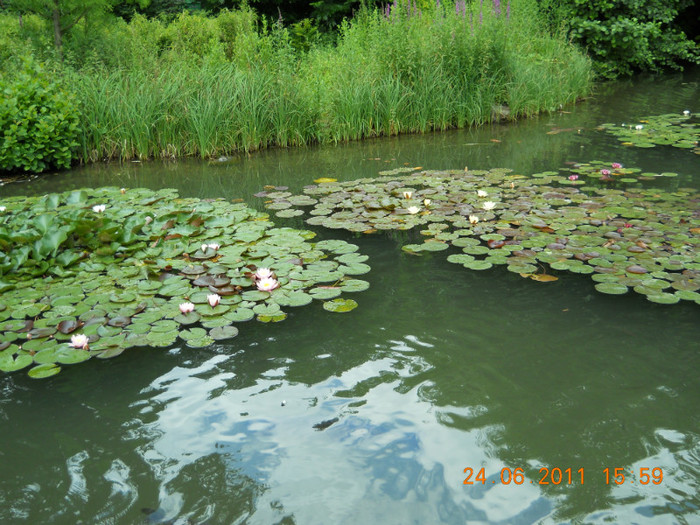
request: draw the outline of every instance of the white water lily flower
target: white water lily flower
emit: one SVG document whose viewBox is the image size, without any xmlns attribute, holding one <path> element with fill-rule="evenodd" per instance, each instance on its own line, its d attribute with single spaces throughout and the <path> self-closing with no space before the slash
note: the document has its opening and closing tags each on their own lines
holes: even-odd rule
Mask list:
<svg viewBox="0 0 700 525">
<path fill-rule="evenodd" d="M 182 303 L 178 306 L 182 314 L 187 314 L 193 312 L 195 308 L 194 304 L 190 302 L 184 302 L 186 303 Z"/>
<path fill-rule="evenodd" d="M 87 336 L 83 334 L 78 334 L 71 336 L 71 341 L 70 346 L 81 349 L 87 349 L 88 347 L 89 340 Z"/>
<path fill-rule="evenodd" d="M 211 249 L 215 251 L 219 250 L 220 246 L 219 244 L 215 243 L 210 243 L 206 246 Z"/>
<path fill-rule="evenodd" d="M 476 224 L 480 221 L 479 220 L 478 216 L 474 215 L 469 215 L 469 222 L 472 224 Z"/>
<path fill-rule="evenodd" d="M 120 192 L 121 194 L 125 194 L 126 193 L 126 189 L 124 188 L 120 188 Z"/>
<path fill-rule="evenodd" d="M 691 112 L 689 111 L 691 110 L 684 110 L 683 113 L 685 116 L 689 116 Z"/>
<path fill-rule="evenodd" d="M 496 204 L 495 202 L 491 201 L 487 201 L 483 203 L 482 208 L 485 210 L 491 210 L 495 208 Z"/>
<path fill-rule="evenodd" d="M 216 307 L 219 303 L 221 298 L 218 294 L 208 294 L 207 297 L 208 302 L 212 308 Z"/>
<path fill-rule="evenodd" d="M 261 291 L 265 291 L 269 292 L 275 289 L 279 286 L 279 282 L 275 279 L 271 277 L 260 279 L 257 283 L 257 288 Z"/>
<path fill-rule="evenodd" d="M 0 212 L 4 212 L 6 211 L 6 207 L 4 206 L 0 206 Z"/>
<path fill-rule="evenodd" d="M 149 216 L 148 215 L 145 219 L 145 223 L 146 225 L 150 224 L 153 220 L 153 218 Z"/>
<path fill-rule="evenodd" d="M 637 130 L 641 130 L 643 129 L 643 125 L 639 124 L 635 126 L 636 131 Z"/>
<path fill-rule="evenodd" d="M 407 199 L 409 199 L 411 198 L 413 193 L 410 191 L 404 191 L 403 193 L 403 197 Z"/>
<path fill-rule="evenodd" d="M 200 246 L 202 252 L 206 252 L 208 248 L 208 244 L 205 243 L 201 245 L 201 248 Z"/>
<path fill-rule="evenodd" d="M 411 215 L 416 214 L 419 212 L 420 212 L 420 208 L 416 206 L 412 206 L 407 209 L 408 213 L 413 214 Z"/>
<path fill-rule="evenodd" d="M 260 280 L 268 278 L 273 278 L 274 274 L 274 273 L 270 268 L 266 268 L 262 267 L 258 268 L 254 276 L 255 280 Z"/>
<path fill-rule="evenodd" d="M 484 190 L 477 190 L 477 193 L 478 197 L 487 197 L 488 195 L 488 193 Z"/>
<path fill-rule="evenodd" d="M 105 211 L 106 207 L 106 205 L 102 205 L 96 205 L 92 207 L 92 210 L 96 213 L 101 213 Z"/>
<path fill-rule="evenodd" d="M 423 203 L 427 208 L 431 203 L 432 202 L 431 199 L 424 199 Z"/>
</svg>

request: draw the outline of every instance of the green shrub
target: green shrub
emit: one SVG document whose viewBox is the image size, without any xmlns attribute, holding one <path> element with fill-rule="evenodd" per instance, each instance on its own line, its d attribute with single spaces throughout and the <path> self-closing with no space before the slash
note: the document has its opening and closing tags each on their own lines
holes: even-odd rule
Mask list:
<svg viewBox="0 0 700 525">
<path fill-rule="evenodd" d="M 562 2 L 551 0 L 540 0 L 543 10 L 550 13 L 555 24 L 560 22 L 567 30 L 573 41 L 585 47 L 593 60 L 597 73 L 602 76 L 610 78 L 620 75 L 628 75 L 638 71 L 658 72 L 667 68 L 683 70 L 683 63 L 700 63 L 700 46 L 689 39 L 677 26 L 683 10 L 692 4 L 691 0 L 568 0 Z"/>
<path fill-rule="evenodd" d="M 0 171 L 12 171 L 21 170 L 33 172 L 40 172 L 50 168 L 69 168 L 74 150 L 79 144 L 77 140 L 80 132 L 79 121 L 79 112 L 74 96 L 63 89 L 58 82 L 50 79 L 48 73 L 32 59 L 25 59 L 23 68 L 10 80 L 7 75 L 0 76 Z"/>
</svg>

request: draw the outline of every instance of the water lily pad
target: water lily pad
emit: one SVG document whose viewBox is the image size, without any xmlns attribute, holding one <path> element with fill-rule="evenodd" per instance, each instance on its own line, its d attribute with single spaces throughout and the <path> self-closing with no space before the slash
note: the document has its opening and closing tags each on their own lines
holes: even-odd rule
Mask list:
<svg viewBox="0 0 700 525">
<path fill-rule="evenodd" d="M 255 318 L 260 322 L 266 323 L 273 322 L 280 322 L 287 318 L 287 314 L 283 312 L 278 312 L 277 314 L 271 315 L 259 315 Z"/>
<path fill-rule="evenodd" d="M 340 289 L 344 292 L 359 292 L 367 290 L 371 284 L 368 282 L 363 280 L 353 279 L 349 279 L 341 283 Z M 311 296 L 308 297 L 311 299 Z"/>
<path fill-rule="evenodd" d="M 13 346 L 0 353 L 0 370 L 4 372 L 13 372 L 24 368 L 30 365 L 34 362 L 31 355 L 24 353 L 18 353 L 17 355 L 13 355 L 13 347 L 18 348 Z"/>
<path fill-rule="evenodd" d="M 45 378 L 50 377 L 59 373 L 61 369 L 60 367 L 54 364 L 50 364 L 41 364 L 31 368 L 28 372 L 29 377 L 37 379 L 41 379 Z"/>
<path fill-rule="evenodd" d="M 243 307 L 239 307 L 234 310 L 230 311 L 223 316 L 233 322 L 243 322 L 248 321 L 254 318 L 255 314 L 252 309 Z"/>
<path fill-rule="evenodd" d="M 492 268 L 493 265 L 490 262 L 481 260 L 476 260 L 464 263 L 463 262 L 463 266 L 469 269 L 474 270 L 486 270 Z"/>
<path fill-rule="evenodd" d="M 56 357 L 56 362 L 63 364 L 74 364 L 82 362 L 88 360 L 91 356 L 90 352 L 85 350 L 67 347 L 63 347 L 58 350 Z"/>
<path fill-rule="evenodd" d="M 354 309 L 358 306 L 357 302 L 351 299 L 339 299 L 330 300 L 323 303 L 323 308 L 328 311 L 332 312 L 341 313 L 348 312 Z"/>
<path fill-rule="evenodd" d="M 674 294 L 661 292 L 660 293 L 648 295 L 646 296 L 649 301 L 654 302 L 660 304 L 675 304 L 680 301 L 680 297 Z"/>
<path fill-rule="evenodd" d="M 215 327 L 209 331 L 209 336 L 214 340 L 220 340 L 229 339 L 237 336 L 239 332 L 238 328 L 234 327 L 230 325 Z"/>
<path fill-rule="evenodd" d="M 627 293 L 628 287 L 622 284 L 615 282 L 602 282 L 595 285 L 596 290 L 602 293 L 615 295 L 619 295 Z"/>
<path fill-rule="evenodd" d="M 337 297 L 341 295 L 342 291 L 340 287 L 332 287 L 329 286 L 325 287 L 319 287 L 313 288 L 308 292 L 314 299 L 323 300 L 332 299 Z"/>
<path fill-rule="evenodd" d="M 305 306 L 313 301 L 313 297 L 309 294 L 305 292 L 301 291 L 294 291 L 288 293 L 284 295 L 275 296 L 274 300 L 278 305 L 283 306 L 293 306 L 291 307 Z"/>
</svg>

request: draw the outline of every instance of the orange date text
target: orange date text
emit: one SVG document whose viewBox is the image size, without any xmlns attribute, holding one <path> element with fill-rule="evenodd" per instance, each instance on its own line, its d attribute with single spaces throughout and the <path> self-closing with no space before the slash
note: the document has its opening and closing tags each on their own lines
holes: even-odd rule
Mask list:
<svg viewBox="0 0 700 525">
<path fill-rule="evenodd" d="M 464 469 L 465 477 L 463 481 L 463 485 L 486 484 L 497 484 L 495 483 L 520 485 L 525 484 L 552 485 L 559 485 L 584 484 L 584 468 L 577 469 L 553 467 L 543 467 L 539 469 L 539 475 L 534 479 L 527 479 L 523 468 L 516 468 L 512 469 L 507 467 L 501 469 L 499 474 L 487 477 L 485 473 L 485 466 L 477 470 L 470 467 Z"/>
</svg>

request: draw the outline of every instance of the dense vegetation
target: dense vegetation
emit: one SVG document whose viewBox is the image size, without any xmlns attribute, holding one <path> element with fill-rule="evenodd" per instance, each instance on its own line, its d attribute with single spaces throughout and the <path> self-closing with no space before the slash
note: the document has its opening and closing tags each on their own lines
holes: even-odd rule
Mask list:
<svg viewBox="0 0 700 525">
<path fill-rule="evenodd" d="M 304 19 L 290 26 L 260 16 L 247 3 L 236 9 L 220 9 L 215 16 L 202 11 L 183 11 L 168 18 L 150 18 L 139 13 L 135 2 L 127 20 L 110 14 L 107 0 L 49 2 L 45 0 L 14 0 L 0 20 L 0 55 L 4 95 L 0 100 L 0 116 L 19 104 L 35 107 L 41 116 L 55 111 L 41 99 L 16 98 L 17 82 L 28 82 L 15 74 L 24 56 L 46 62 L 43 71 L 35 69 L 31 81 L 50 86 L 52 105 L 62 93 L 66 100 L 52 136 L 60 144 L 46 162 L 48 168 L 66 166 L 65 147 L 83 161 L 117 158 L 174 157 L 188 155 L 210 157 L 267 147 L 336 142 L 374 136 L 467 126 L 503 117 L 516 118 L 545 110 L 553 110 L 587 93 L 590 83 L 590 61 L 566 40 L 546 32 L 535 0 L 492 1 L 487 3 L 397 1 L 380 9 L 364 7 L 339 25 L 335 39 L 321 36 L 316 24 Z M 44 168 L 22 160 L 32 147 L 30 138 L 1 159 L 0 170 L 38 170 Z M 79 116 L 82 124 L 76 149 L 71 149 L 73 124 Z"/>
<path fill-rule="evenodd" d="M 562 2 L 555 0 L 540 0 L 542 10 L 549 13 L 551 25 L 564 28 L 575 43 L 582 44 L 593 59 L 596 71 L 600 76 L 609 78 L 641 71 L 659 72 L 665 69 L 683 69 L 683 64 L 700 63 L 700 44 L 687 37 L 698 34 L 700 19 L 693 0 L 572 0 Z"/>
</svg>

